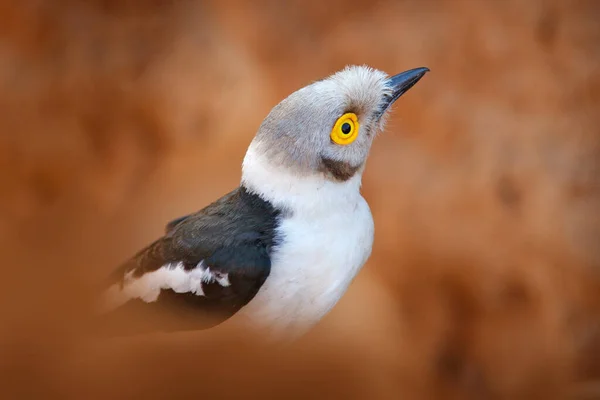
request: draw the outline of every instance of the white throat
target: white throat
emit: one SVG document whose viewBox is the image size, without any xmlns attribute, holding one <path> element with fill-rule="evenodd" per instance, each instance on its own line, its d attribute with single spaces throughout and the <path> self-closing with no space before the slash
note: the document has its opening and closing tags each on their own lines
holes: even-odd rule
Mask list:
<svg viewBox="0 0 600 400">
<path fill-rule="evenodd" d="M 244 158 L 242 170 L 242 184 L 249 190 L 255 193 L 265 200 L 270 202 L 276 207 L 297 212 L 313 213 L 321 210 L 330 212 L 354 203 L 361 198 L 360 191 L 362 175 L 361 171 L 357 172 L 355 176 L 344 182 L 338 182 L 332 181 L 319 174 L 309 175 L 298 174 L 286 166 L 274 165 L 260 152 L 256 148 L 256 143 L 252 142 Z"/>
<path fill-rule="evenodd" d="M 242 185 L 284 211 L 277 232 L 283 240 L 271 253 L 272 266 L 269 277 L 256 296 L 242 312 L 255 326 L 267 328 L 274 337 L 285 336 L 297 337 L 319 321 L 337 302 L 347 289 L 353 279 L 370 255 L 373 239 L 373 221 L 368 205 L 360 193 L 361 173 L 344 182 L 335 182 L 317 174 L 306 176 L 294 173 L 292 169 L 273 164 L 251 143 L 243 163 Z"/>
</svg>

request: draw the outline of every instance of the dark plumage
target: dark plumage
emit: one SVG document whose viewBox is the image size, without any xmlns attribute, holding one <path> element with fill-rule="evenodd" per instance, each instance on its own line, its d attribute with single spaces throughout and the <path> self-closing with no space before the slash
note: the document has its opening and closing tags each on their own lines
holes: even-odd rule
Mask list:
<svg viewBox="0 0 600 400">
<path fill-rule="evenodd" d="M 271 250 L 278 240 L 275 234 L 280 212 L 270 204 L 241 186 L 200 211 L 171 221 L 166 227 L 166 234 L 141 251 L 115 271 L 109 283 L 123 285 L 126 276 L 136 279 L 170 264 L 175 265 L 182 263 L 185 270 L 190 271 L 198 268 L 200 263 L 216 277 L 227 277 L 229 285 L 225 287 L 216 280 L 202 283 L 203 296 L 192 293 L 177 293 L 171 289 L 162 289 L 156 301 L 145 302 L 137 298 L 131 299 L 105 317 L 119 324 L 132 312 L 141 315 L 148 313 L 183 317 L 170 326 L 161 326 L 161 330 L 203 329 L 211 327 L 229 318 L 252 299 L 269 275 L 271 266 L 270 256 Z"/>
<path fill-rule="evenodd" d="M 335 180 L 343 182 L 348 180 L 354 176 L 360 169 L 362 165 L 354 166 L 347 162 L 334 160 L 326 157 L 321 157 L 321 170 L 330 176 Z"/>
</svg>

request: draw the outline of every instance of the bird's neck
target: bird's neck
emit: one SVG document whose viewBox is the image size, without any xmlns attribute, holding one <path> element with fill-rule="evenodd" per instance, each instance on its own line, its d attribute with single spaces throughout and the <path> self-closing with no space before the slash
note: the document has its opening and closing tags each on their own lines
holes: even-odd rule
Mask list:
<svg viewBox="0 0 600 400">
<path fill-rule="evenodd" d="M 300 174 L 295 172 L 289 166 L 275 165 L 262 153 L 258 151 L 254 143 L 249 147 L 243 162 L 241 184 L 248 190 L 258 195 L 278 208 L 298 212 L 317 213 L 343 209 L 356 203 L 361 198 L 360 191 L 362 174 L 358 173 L 350 179 L 344 182 L 340 182 L 329 180 L 322 173 L 308 174 Z"/>
</svg>

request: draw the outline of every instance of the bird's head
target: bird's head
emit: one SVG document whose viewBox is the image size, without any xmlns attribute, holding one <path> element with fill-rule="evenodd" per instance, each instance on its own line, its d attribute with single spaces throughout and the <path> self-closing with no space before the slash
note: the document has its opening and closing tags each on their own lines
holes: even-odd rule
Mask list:
<svg viewBox="0 0 600 400">
<path fill-rule="evenodd" d="M 320 194 L 319 199 L 323 198 L 323 187 L 339 188 L 333 190 L 331 197 L 337 197 L 340 185 L 355 193 L 360 185 L 360 178 L 374 138 L 383 127 L 389 107 L 428 72 L 428 68 L 416 68 L 390 77 L 383 72 L 364 66 L 351 66 L 324 79 L 315 82 L 293 93 L 274 107 L 261 125 L 246 154 L 243 165 L 242 182 L 244 186 L 270 200 L 284 204 L 317 190 Z"/>
<path fill-rule="evenodd" d="M 274 107 L 261 125 L 252 145 L 256 153 L 266 156 L 271 165 L 281 168 L 289 168 L 299 175 L 309 175 L 320 174 L 331 180 L 345 181 L 363 169 L 374 137 L 383 127 L 387 112 L 392 104 L 430 70 L 426 68 L 417 68 L 390 77 L 383 72 L 364 66 L 351 66 L 324 79 L 313 83 L 293 93 Z"/>
</svg>

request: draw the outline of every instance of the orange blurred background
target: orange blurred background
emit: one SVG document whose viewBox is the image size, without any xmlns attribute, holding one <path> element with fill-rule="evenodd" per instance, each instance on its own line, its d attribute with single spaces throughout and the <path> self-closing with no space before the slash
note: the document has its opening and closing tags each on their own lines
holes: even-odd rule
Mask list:
<svg viewBox="0 0 600 400">
<path fill-rule="evenodd" d="M 244 398 L 523 399 L 600 398 L 600 2 L 592 0 L 556 1 L 392 0 L 268 1 L 1 0 L 0 5 L 0 247 L 3 255 L 0 297 L 0 370 L 2 398 Z M 84 332 L 93 288 L 115 266 L 162 233 L 165 221 L 201 208 L 238 184 L 242 157 L 258 126 L 273 105 L 295 90 L 348 64 L 366 64 L 392 74 L 426 65 L 432 72 L 397 102 L 386 131 L 375 142 L 364 179 L 364 194 L 375 216 L 376 236 L 372 257 L 341 302 L 312 333 L 293 346 L 277 349 L 246 332 L 230 330 L 168 335 L 116 343 L 94 343 Z"/>
</svg>

